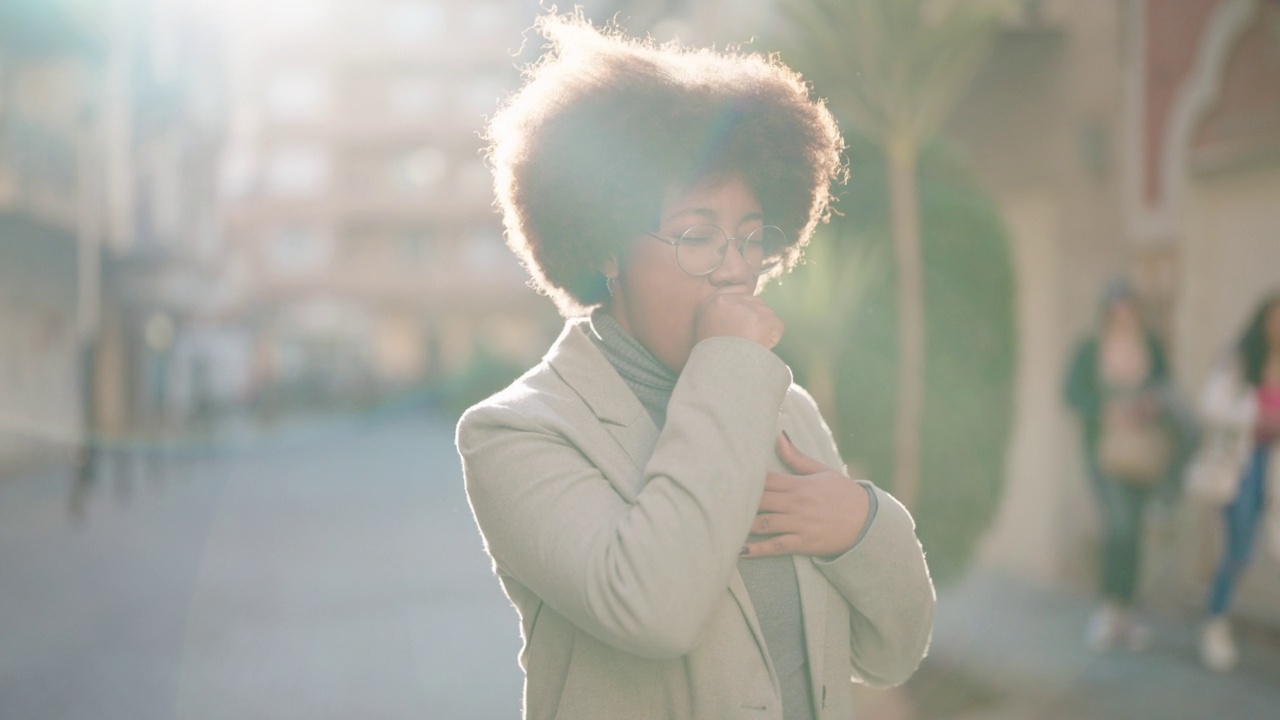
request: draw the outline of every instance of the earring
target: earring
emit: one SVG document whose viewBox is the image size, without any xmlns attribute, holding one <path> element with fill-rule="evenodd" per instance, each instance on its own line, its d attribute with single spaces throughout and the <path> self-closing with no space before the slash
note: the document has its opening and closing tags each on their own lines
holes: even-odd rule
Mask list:
<svg viewBox="0 0 1280 720">
<path fill-rule="evenodd" d="M 615 295 L 615 287 L 617 276 L 606 275 L 606 288 L 608 293 L 611 298 Z"/>
</svg>

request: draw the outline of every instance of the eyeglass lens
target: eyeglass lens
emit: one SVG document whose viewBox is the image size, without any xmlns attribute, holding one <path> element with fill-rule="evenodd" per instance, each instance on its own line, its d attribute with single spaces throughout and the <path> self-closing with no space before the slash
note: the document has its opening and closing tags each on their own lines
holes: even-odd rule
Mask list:
<svg viewBox="0 0 1280 720">
<path fill-rule="evenodd" d="M 696 225 L 686 230 L 681 237 L 677 249 L 677 261 L 684 271 L 693 275 L 706 275 L 718 268 L 727 253 L 728 237 L 721 227 L 713 225 Z M 738 248 L 745 262 L 757 274 L 767 272 L 781 261 L 785 245 L 785 237 L 782 231 L 774 226 L 762 226 L 737 242 Z"/>
</svg>

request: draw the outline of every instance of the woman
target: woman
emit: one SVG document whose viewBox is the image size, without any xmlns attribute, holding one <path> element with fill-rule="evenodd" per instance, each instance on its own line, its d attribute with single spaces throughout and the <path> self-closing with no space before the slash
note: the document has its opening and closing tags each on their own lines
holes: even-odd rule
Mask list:
<svg viewBox="0 0 1280 720">
<path fill-rule="evenodd" d="M 1126 282 L 1112 282 L 1104 296 L 1100 330 L 1077 346 L 1066 384 L 1066 399 L 1082 423 L 1085 461 L 1102 513 L 1104 532 L 1101 560 L 1101 604 L 1086 628 L 1086 642 L 1093 651 L 1105 651 L 1118 645 L 1141 650 L 1149 642 L 1150 628 L 1137 620 L 1134 605 L 1140 567 L 1143 511 L 1155 488 L 1175 476 L 1178 425 L 1170 403 L 1168 370 L 1161 345 L 1142 323 L 1137 298 Z"/>
<path fill-rule="evenodd" d="M 521 619 L 526 718 L 848 718 L 852 711 L 852 678 L 885 686 L 905 681 L 921 661 L 931 632 L 934 594 L 912 519 L 886 492 L 844 476 L 837 448 L 814 403 L 772 350 L 784 325 L 757 294 L 765 280 L 790 268 L 827 207 L 830 183 L 841 173 L 841 141 L 832 117 L 792 72 L 768 57 L 661 47 L 593 28 L 579 18 L 548 16 L 538 21 L 552 51 L 528 71 L 524 86 L 490 123 L 490 154 L 509 244 L 569 321 L 543 361 L 509 388 L 469 410 L 459 423 L 458 440 L 471 505 L 500 581 Z"/>
<path fill-rule="evenodd" d="M 1203 664 L 1216 671 L 1224 672 L 1234 668 L 1238 658 L 1227 617 L 1234 588 L 1250 559 L 1266 501 L 1267 484 L 1280 482 L 1280 467 L 1272 461 L 1272 451 L 1280 437 L 1280 292 L 1265 299 L 1255 311 L 1229 359 L 1217 368 L 1207 384 L 1202 402 L 1202 414 L 1211 431 L 1239 436 L 1244 442 L 1235 445 L 1234 470 L 1230 475 L 1237 483 L 1224 510 L 1225 528 L 1225 548 L 1212 582 L 1208 602 L 1208 618 L 1202 634 L 1200 651 Z"/>
</svg>

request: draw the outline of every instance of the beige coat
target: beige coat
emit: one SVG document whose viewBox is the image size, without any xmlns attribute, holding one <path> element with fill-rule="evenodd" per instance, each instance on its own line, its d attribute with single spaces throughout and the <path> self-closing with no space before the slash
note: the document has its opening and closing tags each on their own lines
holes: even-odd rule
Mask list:
<svg viewBox="0 0 1280 720">
<path fill-rule="evenodd" d="M 783 471 L 774 449 L 779 430 L 785 430 L 800 450 L 834 467 L 843 466 L 833 440 L 810 396 L 792 383 L 789 369 L 772 352 L 741 338 L 711 338 L 696 345 L 672 395 L 663 432 L 577 322 L 572 321 L 541 363 L 501 393 L 471 408 L 459 422 L 458 441 L 470 503 L 501 584 L 520 615 L 524 643 L 519 660 L 525 672 L 524 710 L 526 718 L 781 718 L 780 690 L 749 596 L 736 567 L 768 471 Z M 820 718 L 852 718 L 852 679 L 878 685 L 897 684 L 909 677 L 925 653 L 932 626 L 934 593 L 911 517 L 892 496 L 876 488 L 878 513 L 860 543 L 831 562 L 795 555 L 814 704 Z"/>
</svg>

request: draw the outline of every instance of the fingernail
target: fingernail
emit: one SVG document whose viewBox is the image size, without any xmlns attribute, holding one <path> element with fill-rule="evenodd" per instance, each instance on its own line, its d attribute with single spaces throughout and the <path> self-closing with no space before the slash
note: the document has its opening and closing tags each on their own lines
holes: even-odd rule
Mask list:
<svg viewBox="0 0 1280 720">
<path fill-rule="evenodd" d="M 747 546 L 743 546 L 741 547 L 739 555 L 742 556 L 746 556 L 749 554 L 749 550 Z"/>
</svg>

